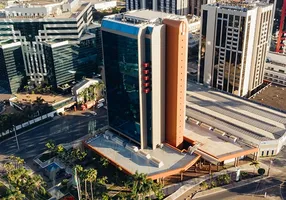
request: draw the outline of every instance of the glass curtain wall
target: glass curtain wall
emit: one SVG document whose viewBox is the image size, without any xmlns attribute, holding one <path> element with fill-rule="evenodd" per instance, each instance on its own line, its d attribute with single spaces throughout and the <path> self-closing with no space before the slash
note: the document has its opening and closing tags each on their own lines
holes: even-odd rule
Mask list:
<svg viewBox="0 0 286 200">
<path fill-rule="evenodd" d="M 108 107 L 109 126 L 121 133 L 140 143 L 140 118 L 139 87 L 138 54 L 138 43 L 137 39 L 127 37 L 103 31 L 102 32 L 103 40 L 104 62 L 105 66 L 106 84 Z"/>
</svg>

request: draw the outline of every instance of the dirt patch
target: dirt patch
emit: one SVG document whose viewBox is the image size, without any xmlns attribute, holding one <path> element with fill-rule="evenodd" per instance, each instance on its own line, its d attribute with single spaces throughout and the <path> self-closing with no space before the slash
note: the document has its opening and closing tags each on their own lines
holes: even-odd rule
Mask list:
<svg viewBox="0 0 286 200">
<path fill-rule="evenodd" d="M 260 93 L 254 97 L 250 99 L 254 101 L 262 104 L 276 108 L 282 110 L 286 111 L 286 102 L 285 104 L 286 98 L 286 87 L 274 85 L 272 85 L 267 88 L 266 88 Z"/>
</svg>

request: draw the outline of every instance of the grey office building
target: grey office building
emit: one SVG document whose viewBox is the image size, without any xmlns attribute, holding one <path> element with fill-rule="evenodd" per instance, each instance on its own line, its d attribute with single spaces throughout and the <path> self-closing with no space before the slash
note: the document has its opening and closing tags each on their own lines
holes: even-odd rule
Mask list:
<svg viewBox="0 0 286 200">
<path fill-rule="evenodd" d="M 57 2 L 50 0 L 41 3 L 33 3 L 26 5 L 17 4 L 9 6 L 0 11 L 0 45 L 3 44 L 13 46 L 18 46 L 24 68 L 24 76 L 32 83 L 36 85 L 44 83 L 50 84 L 56 89 L 82 78 L 91 76 L 97 72 L 97 66 L 101 64 L 102 60 L 101 51 L 101 46 L 100 25 L 94 24 L 92 14 L 92 7 L 91 3 L 83 2 L 76 0 L 64 0 Z M 12 86 L 12 81 L 9 82 L 9 87 L 7 87 L 7 78 L 1 78 L 2 82 L 6 84 L 5 88 L 9 92 L 15 93 L 19 88 L 21 84 Z M 2 62 L 0 68 L 8 74 L 7 64 Z M 0 61 L 5 58 L 0 53 Z"/>
</svg>

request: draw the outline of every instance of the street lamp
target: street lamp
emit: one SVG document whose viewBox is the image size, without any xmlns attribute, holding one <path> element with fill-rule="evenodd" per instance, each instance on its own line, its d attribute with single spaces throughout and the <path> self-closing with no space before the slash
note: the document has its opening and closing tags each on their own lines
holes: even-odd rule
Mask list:
<svg viewBox="0 0 286 200">
<path fill-rule="evenodd" d="M 270 172 L 271 166 L 273 163 L 273 159 L 271 159 L 269 163 L 268 172 L 267 176 L 270 176 Z"/>
<path fill-rule="evenodd" d="M 18 150 L 20 150 L 19 145 L 18 138 L 17 137 L 16 128 L 14 124 L 13 127 L 15 135 L 17 146 Z"/>
</svg>

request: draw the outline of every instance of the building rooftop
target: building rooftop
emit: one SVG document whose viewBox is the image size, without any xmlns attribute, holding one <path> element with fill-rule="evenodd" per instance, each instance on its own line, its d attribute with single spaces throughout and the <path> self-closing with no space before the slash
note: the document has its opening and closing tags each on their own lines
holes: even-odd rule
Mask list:
<svg viewBox="0 0 286 200">
<path fill-rule="evenodd" d="M 286 87 L 274 85 L 272 84 L 271 86 L 267 87 L 262 91 L 251 98 L 251 100 L 255 101 L 256 102 L 282 110 L 284 110 L 286 113 Z"/>
<path fill-rule="evenodd" d="M 195 123 L 197 121 L 189 119 L 186 124 L 185 132 L 184 133 L 184 137 L 187 141 L 190 140 L 194 142 L 194 144 L 200 144 L 198 149 L 206 153 L 219 161 L 223 161 L 243 155 L 247 155 L 251 151 L 255 152 L 257 149 L 242 142 L 238 140 L 232 141 L 225 135 L 224 137 L 220 132 L 212 131 Z"/>
<path fill-rule="evenodd" d="M 281 67 L 286 67 L 286 55 L 279 53 L 272 52 L 268 52 L 267 57 L 267 58 L 266 62 L 269 63 L 270 63 L 274 65 L 283 66 Z"/>
<path fill-rule="evenodd" d="M 134 11 L 130 11 L 123 13 L 105 16 L 104 19 L 108 19 L 114 21 L 121 22 L 127 24 L 131 24 L 135 26 L 141 26 L 142 24 L 146 24 L 146 22 L 157 24 L 161 24 L 161 19 L 169 18 L 176 19 L 184 18 L 186 17 L 182 16 L 155 11 L 149 10 L 132 10 Z"/>
<path fill-rule="evenodd" d="M 167 18 L 173 15 L 171 14 L 170 14 L 162 12 L 155 11 L 149 10 L 134 10 L 136 11 L 132 11 L 125 13 L 125 17 L 127 18 L 131 18 L 136 19 L 141 21 L 148 20 L 148 21 L 151 20 L 159 18 L 164 19 L 162 18 Z"/>
<path fill-rule="evenodd" d="M 229 2 L 227 1 L 223 2 L 219 2 L 211 4 L 208 4 L 208 5 L 217 7 L 223 9 L 234 10 L 242 12 L 246 12 L 249 10 L 251 10 L 257 7 L 262 7 L 271 5 L 266 1 L 262 2 L 264 1 L 246 0 L 242 1 L 238 0 L 236 0 Z"/>
<path fill-rule="evenodd" d="M 171 175 L 179 173 L 184 169 L 188 169 L 190 167 L 198 160 L 199 156 L 196 154 L 191 155 L 185 152 L 182 152 L 166 144 L 163 145 L 162 148 L 153 149 L 147 149 L 141 150 L 133 144 L 118 135 L 108 131 L 105 132 L 107 133 L 99 135 L 96 137 L 87 141 L 86 141 L 85 145 L 94 151 L 110 160 L 114 164 L 121 167 L 125 171 L 130 174 L 134 174 L 137 170 L 140 173 L 146 173 L 149 178 L 155 179 L 160 178 L 166 176 L 166 174 Z"/>
<path fill-rule="evenodd" d="M 16 19 L 42 19 L 49 20 L 54 18 L 63 19 L 75 18 L 91 3 L 87 2 L 82 2 L 79 0 L 64 0 L 57 2 L 50 0 L 41 0 L 39 1 L 26 1 L 20 4 L 19 3 L 7 6 L 4 9 L 0 11 L 0 18 L 11 19 L 15 20 Z M 68 9 L 64 10 L 63 7 L 69 7 Z"/>
<path fill-rule="evenodd" d="M 260 143 L 260 141 L 265 141 L 278 139 L 284 135 L 286 131 L 286 114 L 251 101 L 243 98 L 228 94 L 194 83 L 188 82 L 187 100 L 186 104 L 187 108 L 187 116 L 191 117 L 223 131 L 227 133 L 243 139 L 247 141 L 251 141 L 256 144 Z"/>
</svg>

